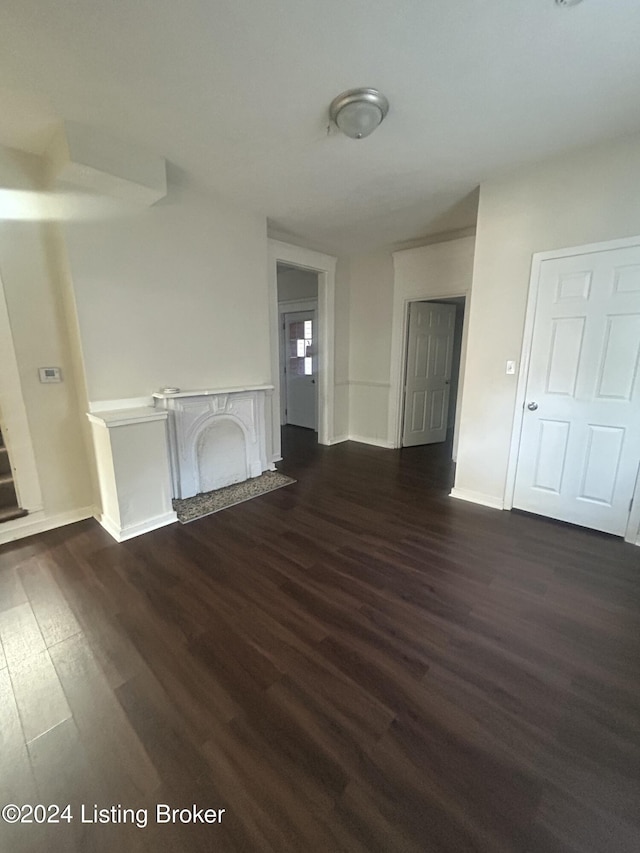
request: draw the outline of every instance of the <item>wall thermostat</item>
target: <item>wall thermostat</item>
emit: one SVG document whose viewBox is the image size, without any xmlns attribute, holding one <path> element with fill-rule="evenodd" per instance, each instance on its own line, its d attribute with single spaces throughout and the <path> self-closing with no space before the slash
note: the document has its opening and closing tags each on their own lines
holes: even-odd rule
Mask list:
<svg viewBox="0 0 640 853">
<path fill-rule="evenodd" d="M 43 367 L 39 369 L 39 378 L 41 383 L 58 383 L 62 382 L 61 369 L 58 367 Z"/>
</svg>

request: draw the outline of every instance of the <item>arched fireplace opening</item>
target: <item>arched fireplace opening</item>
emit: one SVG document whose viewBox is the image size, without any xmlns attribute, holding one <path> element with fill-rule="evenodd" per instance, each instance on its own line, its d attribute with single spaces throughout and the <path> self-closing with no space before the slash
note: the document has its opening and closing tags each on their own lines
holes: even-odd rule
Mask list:
<svg viewBox="0 0 640 853">
<path fill-rule="evenodd" d="M 245 434 L 239 424 L 228 418 L 218 416 L 211 419 L 200 433 L 196 442 L 196 462 L 198 474 L 198 492 L 207 492 L 246 480 L 250 476 L 247 465 Z"/>
</svg>

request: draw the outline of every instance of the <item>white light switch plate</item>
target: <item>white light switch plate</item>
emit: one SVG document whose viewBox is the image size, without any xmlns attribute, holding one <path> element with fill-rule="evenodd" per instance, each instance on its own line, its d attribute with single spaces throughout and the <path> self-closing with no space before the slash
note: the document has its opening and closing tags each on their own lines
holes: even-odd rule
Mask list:
<svg viewBox="0 0 640 853">
<path fill-rule="evenodd" d="M 516 362 L 512 360 L 507 360 L 506 363 L 506 371 L 505 371 L 507 375 L 514 375 L 516 371 Z"/>
</svg>

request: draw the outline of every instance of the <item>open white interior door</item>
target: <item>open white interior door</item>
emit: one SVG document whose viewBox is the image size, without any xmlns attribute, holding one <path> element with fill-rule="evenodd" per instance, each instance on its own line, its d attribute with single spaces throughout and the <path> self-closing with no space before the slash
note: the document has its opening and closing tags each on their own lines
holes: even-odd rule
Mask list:
<svg viewBox="0 0 640 853">
<path fill-rule="evenodd" d="M 403 435 L 402 446 L 410 446 L 440 442 L 446 439 L 456 312 L 454 305 L 425 302 L 413 302 L 410 306 Z"/>
</svg>

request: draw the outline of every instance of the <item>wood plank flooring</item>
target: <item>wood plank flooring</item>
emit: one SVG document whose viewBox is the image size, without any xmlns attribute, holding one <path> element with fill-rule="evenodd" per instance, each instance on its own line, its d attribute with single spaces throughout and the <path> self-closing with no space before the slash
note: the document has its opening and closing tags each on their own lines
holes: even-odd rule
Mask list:
<svg viewBox="0 0 640 853">
<path fill-rule="evenodd" d="M 313 433 L 289 428 L 282 470 L 298 479 L 296 484 L 182 527 L 176 524 L 119 546 L 92 520 L 0 548 L 0 804 L 71 804 L 71 823 L 0 825 L 1 852 L 153 851 L 421 853 L 448 851 L 615 853 L 640 851 L 640 551 L 613 538 L 538 518 L 487 509 L 447 498 L 451 473 L 445 447 L 411 448 L 396 452 L 350 443 L 324 449 L 313 444 Z M 216 824 L 156 824 L 155 804 L 225 810 Z M 81 823 L 81 804 L 87 818 L 96 808 L 148 809 L 148 823 Z"/>
</svg>

